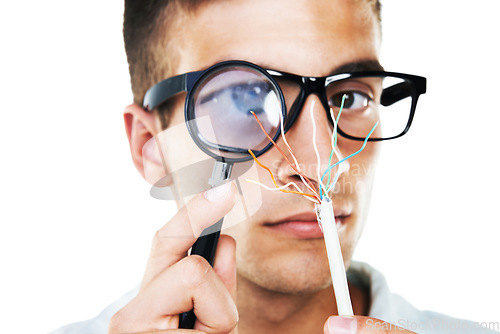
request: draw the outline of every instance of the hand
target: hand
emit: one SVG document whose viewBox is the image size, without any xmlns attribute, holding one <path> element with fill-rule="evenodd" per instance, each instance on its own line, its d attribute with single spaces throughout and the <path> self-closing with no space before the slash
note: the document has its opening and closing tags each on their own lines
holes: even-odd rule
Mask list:
<svg viewBox="0 0 500 334">
<path fill-rule="evenodd" d="M 232 182 L 196 196 L 155 234 L 150 255 L 141 287 L 137 297 L 114 315 L 110 322 L 108 333 L 199 333 L 198 331 L 209 333 L 228 333 L 237 325 L 238 317 L 235 301 L 236 287 L 235 240 L 225 234 L 220 236 L 213 269 L 205 259 L 197 255 L 186 256 L 189 249 L 204 229 L 212 225 L 230 211 L 234 204 L 236 188 Z M 179 314 L 193 309 L 197 318 L 194 330 L 178 330 Z"/>
<path fill-rule="evenodd" d="M 326 322 L 324 326 L 324 334 L 372 334 L 381 333 L 404 334 L 415 333 L 378 319 L 364 316 L 331 316 Z"/>
</svg>

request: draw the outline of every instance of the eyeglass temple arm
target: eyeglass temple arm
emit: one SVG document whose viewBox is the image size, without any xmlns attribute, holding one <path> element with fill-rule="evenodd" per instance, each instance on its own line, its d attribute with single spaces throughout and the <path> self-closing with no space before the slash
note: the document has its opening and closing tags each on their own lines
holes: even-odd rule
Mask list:
<svg viewBox="0 0 500 334">
<path fill-rule="evenodd" d="M 413 91 L 412 86 L 414 84 L 416 84 L 416 90 L 418 95 L 425 93 L 426 89 L 426 79 L 422 77 L 423 81 L 414 83 L 407 81 L 402 82 L 394 85 L 383 90 L 381 97 L 380 103 L 384 106 L 389 106 L 407 97 L 411 96 Z"/>
<path fill-rule="evenodd" d="M 181 75 L 175 76 L 162 81 L 151 87 L 146 93 L 144 97 L 143 106 L 145 109 L 150 111 L 153 110 L 169 98 L 176 94 L 186 90 L 187 74 L 183 74 Z"/>
<path fill-rule="evenodd" d="M 189 91 L 192 87 L 203 71 L 199 71 L 195 72 L 191 72 L 175 76 L 164 80 L 156 84 L 149 89 L 145 94 L 143 104 L 143 108 L 149 111 L 153 110 L 163 103 L 168 99 L 175 95 L 184 91 Z"/>
<path fill-rule="evenodd" d="M 380 101 L 381 105 L 385 106 L 389 106 L 407 97 L 411 96 L 412 92 L 412 88 L 409 82 L 405 81 L 394 85 L 383 90 Z"/>
</svg>

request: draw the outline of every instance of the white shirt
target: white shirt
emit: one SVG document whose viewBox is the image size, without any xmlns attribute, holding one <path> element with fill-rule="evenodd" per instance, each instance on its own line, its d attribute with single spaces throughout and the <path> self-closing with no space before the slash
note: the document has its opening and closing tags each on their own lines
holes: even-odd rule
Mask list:
<svg viewBox="0 0 500 334">
<path fill-rule="evenodd" d="M 441 334 L 500 333 L 488 329 L 475 322 L 453 318 L 435 312 L 418 310 L 400 296 L 390 292 L 386 280 L 382 274 L 367 264 L 353 261 L 348 269 L 348 280 L 363 289 L 367 289 L 371 296 L 371 303 L 369 316 L 386 321 L 387 325 L 403 327 L 420 334 Z M 107 307 L 95 318 L 89 320 L 67 325 L 49 334 L 106 334 L 111 317 L 119 310 L 127 304 L 137 295 L 139 288 L 138 286 Z M 377 329 L 376 324 L 367 322 L 367 326 L 372 326 L 373 330 Z"/>
</svg>

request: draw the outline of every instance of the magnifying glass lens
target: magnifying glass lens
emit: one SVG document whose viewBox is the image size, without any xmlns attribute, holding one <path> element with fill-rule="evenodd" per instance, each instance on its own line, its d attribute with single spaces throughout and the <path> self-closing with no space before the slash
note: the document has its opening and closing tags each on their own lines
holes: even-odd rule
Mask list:
<svg viewBox="0 0 500 334">
<path fill-rule="evenodd" d="M 264 149 L 270 143 L 251 112 L 255 113 L 269 135 L 274 139 L 280 128 L 280 115 L 283 109 L 278 88 L 265 74 L 254 68 L 243 66 L 233 66 L 216 69 L 200 81 L 193 95 L 191 112 L 199 141 L 214 154 L 227 158 L 239 158 L 243 156 L 248 156 L 247 150 L 251 149 L 257 152 Z"/>
</svg>

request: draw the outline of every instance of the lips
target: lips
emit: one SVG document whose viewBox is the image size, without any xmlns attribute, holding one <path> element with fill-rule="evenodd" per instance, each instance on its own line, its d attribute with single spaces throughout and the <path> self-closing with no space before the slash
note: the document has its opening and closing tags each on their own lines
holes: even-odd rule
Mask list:
<svg viewBox="0 0 500 334">
<path fill-rule="evenodd" d="M 312 212 L 304 212 L 289 216 L 279 221 L 270 223 L 265 223 L 264 227 L 271 231 L 285 236 L 298 238 L 301 239 L 308 239 L 323 238 L 322 230 L 317 222 L 316 215 Z M 344 211 L 336 215 L 335 218 L 337 229 L 341 228 L 345 224 L 349 214 L 344 213 Z"/>
</svg>

